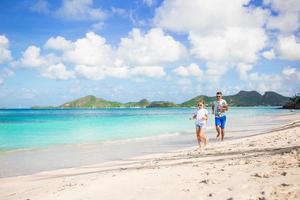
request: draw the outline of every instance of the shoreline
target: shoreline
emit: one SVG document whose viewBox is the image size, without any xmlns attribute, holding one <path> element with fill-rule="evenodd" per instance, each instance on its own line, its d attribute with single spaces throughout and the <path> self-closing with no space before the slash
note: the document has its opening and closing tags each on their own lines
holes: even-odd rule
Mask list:
<svg viewBox="0 0 300 200">
<path fill-rule="evenodd" d="M 0 173 L 0 178 L 34 174 L 45 171 L 79 167 L 85 165 L 91 165 L 95 164 L 130 159 L 139 156 L 145 156 L 158 153 L 163 153 L 186 149 L 197 144 L 192 126 L 191 128 L 191 132 L 169 134 L 130 139 L 102 142 L 92 142 L 83 143 L 58 145 L 50 147 L 33 148 L 23 149 L 18 149 L 6 152 L 1 152 L 0 157 L 1 168 Z M 250 136 L 264 134 L 284 126 L 283 125 L 279 126 L 281 124 L 292 121 L 299 118 L 300 114 L 284 114 L 271 119 L 274 121 L 269 125 L 271 118 L 265 118 L 267 124 L 264 128 L 259 125 L 253 127 L 253 122 L 249 123 L 248 127 L 232 128 L 227 128 L 226 136 L 225 140 L 228 141 L 240 139 Z M 207 130 L 206 135 L 210 141 L 210 145 L 216 143 L 215 134 L 215 129 Z"/>
<path fill-rule="evenodd" d="M 203 199 L 298 199 L 300 195 L 299 187 L 300 183 L 300 148 L 299 144 L 300 138 L 300 120 L 281 126 L 266 133 L 208 144 L 206 148 L 195 152 L 195 146 L 174 151 L 133 157 L 129 159 L 114 161 L 63 169 L 42 172 L 30 175 L 0 178 L 0 199 L 110 199 L 176 199 L 193 199 L 201 197 Z M 114 191 L 118 187 L 118 192 Z"/>
</svg>

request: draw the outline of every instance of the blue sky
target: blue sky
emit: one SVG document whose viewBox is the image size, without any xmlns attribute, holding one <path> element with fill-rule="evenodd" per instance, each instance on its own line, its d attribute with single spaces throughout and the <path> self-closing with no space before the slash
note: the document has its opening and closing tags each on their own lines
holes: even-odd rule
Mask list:
<svg viewBox="0 0 300 200">
<path fill-rule="evenodd" d="M 225 95 L 234 94 L 241 90 L 256 90 L 262 93 L 271 90 L 289 96 L 300 93 L 300 0 L 289 0 L 285 1 L 275 0 L 254 1 L 244 0 L 229 1 L 217 0 L 137 0 L 133 1 L 113 0 L 108 1 L 84 0 L 26 0 L 22 1 L 12 0 L 2 0 L 0 6 L 0 107 L 27 107 L 35 105 L 59 105 L 67 101 L 91 94 L 106 99 L 124 102 L 135 101 L 145 98 L 152 100 L 167 100 L 179 103 L 201 94 L 214 95 L 217 90 L 221 90 Z"/>
</svg>

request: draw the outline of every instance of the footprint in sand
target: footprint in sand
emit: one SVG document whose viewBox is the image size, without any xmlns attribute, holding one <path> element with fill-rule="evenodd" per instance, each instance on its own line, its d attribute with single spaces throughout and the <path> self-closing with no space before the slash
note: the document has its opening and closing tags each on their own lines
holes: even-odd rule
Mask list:
<svg viewBox="0 0 300 200">
<path fill-rule="evenodd" d="M 208 184 L 209 183 L 209 179 L 206 179 L 199 182 L 200 183 Z"/>
</svg>

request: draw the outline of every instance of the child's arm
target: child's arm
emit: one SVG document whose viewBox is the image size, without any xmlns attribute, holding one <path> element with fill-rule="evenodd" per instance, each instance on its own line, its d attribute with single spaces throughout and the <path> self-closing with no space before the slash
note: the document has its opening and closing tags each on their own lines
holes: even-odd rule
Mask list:
<svg viewBox="0 0 300 200">
<path fill-rule="evenodd" d="M 190 119 L 195 119 L 197 115 L 198 114 L 194 114 L 193 116 L 188 119 L 192 120 Z"/>
<path fill-rule="evenodd" d="M 207 121 L 208 119 L 208 115 L 206 113 L 205 115 L 202 119 Z"/>
</svg>

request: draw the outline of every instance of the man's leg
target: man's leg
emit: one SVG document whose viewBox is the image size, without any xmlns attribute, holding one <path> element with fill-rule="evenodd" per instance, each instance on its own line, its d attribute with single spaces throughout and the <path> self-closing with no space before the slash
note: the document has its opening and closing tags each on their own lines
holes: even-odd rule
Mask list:
<svg viewBox="0 0 300 200">
<path fill-rule="evenodd" d="M 220 118 L 221 124 L 221 141 L 225 140 L 224 139 L 225 134 L 225 130 L 226 116 L 222 116 L 224 117 Z"/>
<path fill-rule="evenodd" d="M 219 125 L 214 126 L 216 127 L 217 134 L 216 138 L 218 139 L 219 138 L 221 133 L 221 129 Z"/>
<path fill-rule="evenodd" d="M 225 132 L 225 128 L 222 128 L 221 131 L 221 141 L 225 140 L 224 139 Z"/>
<path fill-rule="evenodd" d="M 220 118 L 215 117 L 215 126 L 217 133 L 216 139 L 217 137 L 217 140 L 220 136 L 221 132 L 221 127 L 220 129 L 221 123 Z"/>
</svg>

